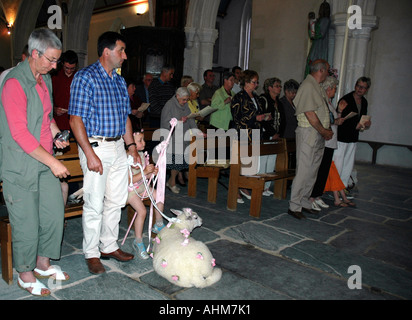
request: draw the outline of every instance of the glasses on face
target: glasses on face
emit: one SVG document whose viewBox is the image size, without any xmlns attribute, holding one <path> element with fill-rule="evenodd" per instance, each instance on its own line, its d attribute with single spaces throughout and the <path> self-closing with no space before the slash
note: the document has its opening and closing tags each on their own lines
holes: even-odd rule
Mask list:
<svg viewBox="0 0 412 320">
<path fill-rule="evenodd" d="M 53 60 L 49 58 L 43 53 L 39 51 L 38 50 L 39 55 L 44 56 L 49 62 L 53 64 L 53 63 L 57 63 L 56 64 L 60 62 L 61 61 L 57 59 L 53 59 Z"/>
<path fill-rule="evenodd" d="M 367 90 L 368 88 L 368 87 L 357 85 L 355 86 L 360 89 Z"/>
<path fill-rule="evenodd" d="M 259 85 L 259 81 L 251 81 L 251 83 L 255 85 Z"/>
</svg>

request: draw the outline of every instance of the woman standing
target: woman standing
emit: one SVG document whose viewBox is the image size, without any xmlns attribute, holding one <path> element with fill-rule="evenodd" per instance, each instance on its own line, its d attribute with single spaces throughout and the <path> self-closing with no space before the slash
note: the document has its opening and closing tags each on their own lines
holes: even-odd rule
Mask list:
<svg viewBox="0 0 412 320">
<path fill-rule="evenodd" d="M 189 97 L 189 91 L 184 87 L 177 88 L 177 90 L 175 95 L 167 102 L 162 110 L 161 117 L 161 128 L 170 130 L 170 121 L 173 117 L 179 121 L 173 132 L 172 139 L 173 144 L 167 149 L 171 151 L 171 160 L 169 157 L 170 153 L 168 152 L 167 167 L 171 172 L 170 178 L 168 180 L 166 186 L 174 193 L 179 193 L 181 189 L 176 186 L 176 178 L 179 172 L 188 168 L 188 164 L 185 160 L 185 154 L 184 156 L 185 149 L 190 145 L 190 140 L 184 139 L 184 136 L 188 130 L 198 130 L 194 119 L 187 119 L 191 112 L 188 105 Z"/>
<path fill-rule="evenodd" d="M 70 173 L 62 163 L 53 156 L 53 143 L 60 149 L 70 144 L 54 138 L 60 131 L 53 119 L 52 96 L 52 83 L 48 72 L 55 68 L 60 57 L 62 46 L 60 41 L 49 29 L 39 29 L 32 32 L 28 41 L 30 57 L 14 68 L 6 77 L 2 89 L 0 115 L 0 131 L 2 154 L 0 161 L 2 168 L 3 189 L 13 234 L 13 255 L 14 265 L 18 273 L 18 285 L 32 294 L 38 296 L 50 295 L 50 290 L 35 278 L 38 277 L 53 278 L 59 281 L 69 280 L 69 276 L 57 267 L 50 265 L 50 259 L 59 259 L 63 234 L 64 212 L 64 203 L 59 178 L 66 178 Z"/>
<path fill-rule="evenodd" d="M 260 122 L 267 116 L 262 113 L 262 108 L 259 103 L 259 98 L 255 91 L 257 89 L 259 82 L 259 77 L 257 72 L 252 70 L 245 70 L 241 76 L 240 84 L 243 89 L 233 97 L 231 104 L 231 108 L 234 127 L 242 139 L 242 134 L 246 133 L 249 144 L 252 142 L 253 135 L 253 131 L 257 131 L 260 139 L 260 131 L 261 127 Z M 248 199 L 252 199 L 247 189 L 240 189 L 239 192 Z M 238 203 L 243 203 L 243 201 L 239 195 L 238 198 Z"/>
<path fill-rule="evenodd" d="M 328 104 L 331 120 L 330 119 L 331 128 L 334 133 L 332 139 L 325 141 L 325 148 L 321 163 L 318 171 L 317 178 L 312 191 L 310 199 L 312 203 L 312 210 L 321 211 L 321 208 L 326 208 L 330 207 L 321 199 L 322 194 L 323 194 L 331 165 L 334 151 L 337 147 L 337 127 L 343 123 L 344 119 L 339 117 L 331 102 L 336 92 L 339 81 L 335 78 L 329 75 L 321 85 L 327 94 L 328 100 Z M 338 106 L 340 113 L 344 107 L 343 103 Z"/>
<path fill-rule="evenodd" d="M 264 87 L 264 93 L 260 96 L 259 100 L 262 107 L 262 111 L 266 116 L 264 120 L 266 120 L 261 122 L 262 130 L 262 140 L 279 140 L 282 121 L 279 110 L 280 106 L 279 96 L 282 90 L 281 80 L 274 77 L 265 80 Z M 260 156 L 259 161 L 260 159 L 259 173 L 265 173 L 274 172 L 275 168 L 277 155 L 272 155 Z M 262 195 L 268 196 L 273 195 L 273 192 L 268 189 L 270 189 L 271 181 L 265 183 L 265 187 Z"/>
</svg>

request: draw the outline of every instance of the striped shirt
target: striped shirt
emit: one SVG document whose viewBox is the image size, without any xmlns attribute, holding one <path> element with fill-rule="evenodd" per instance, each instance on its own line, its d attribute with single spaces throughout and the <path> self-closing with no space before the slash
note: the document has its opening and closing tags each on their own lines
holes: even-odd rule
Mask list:
<svg viewBox="0 0 412 320">
<path fill-rule="evenodd" d="M 109 76 L 99 61 L 77 72 L 72 82 L 71 87 L 69 109 L 68 114 L 81 117 L 85 127 L 88 137 L 97 136 L 114 137 L 124 135 L 126 130 L 126 123 L 128 116 L 131 112 L 130 103 L 125 80 L 113 70 L 112 77 Z"/>
</svg>

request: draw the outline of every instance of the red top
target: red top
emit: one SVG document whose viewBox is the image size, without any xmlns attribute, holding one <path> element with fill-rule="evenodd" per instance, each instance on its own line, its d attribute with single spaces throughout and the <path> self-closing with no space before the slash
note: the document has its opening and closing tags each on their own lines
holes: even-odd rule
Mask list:
<svg viewBox="0 0 412 320">
<path fill-rule="evenodd" d="M 54 107 L 62 108 L 68 110 L 70 98 L 70 86 L 74 76 L 75 72 L 69 77 L 66 76 L 63 67 L 56 75 L 52 77 L 53 93 Z M 69 120 L 69 116 L 66 110 L 66 113 L 60 116 L 54 114 L 54 118 L 60 130 L 70 130 Z"/>
<path fill-rule="evenodd" d="M 51 123 L 55 120 L 50 121 L 49 115 L 52 110 L 52 106 L 48 89 L 43 80 L 40 85 L 36 84 L 36 88 L 43 106 L 43 119 L 41 129 L 40 142 L 28 131 L 27 110 L 27 99 L 23 89 L 17 79 L 11 78 L 4 85 L 1 97 L 12 137 L 21 148 L 28 154 L 32 152 L 40 145 L 52 155 L 53 149 L 53 139 L 50 127 Z"/>
</svg>

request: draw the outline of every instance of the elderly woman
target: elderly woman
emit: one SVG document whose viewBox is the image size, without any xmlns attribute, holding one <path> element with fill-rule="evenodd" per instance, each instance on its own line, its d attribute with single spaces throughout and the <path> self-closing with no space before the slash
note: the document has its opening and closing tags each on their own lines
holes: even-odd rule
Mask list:
<svg viewBox="0 0 412 320">
<path fill-rule="evenodd" d="M 178 121 L 178 125 L 176 126 L 172 136 L 172 145 L 167 149 L 171 151 L 171 160 L 169 157 L 170 154 L 168 152 L 167 168 L 172 172 L 166 186 L 174 193 L 179 193 L 181 189 L 176 186 L 176 178 L 179 172 L 188 168 L 188 164 L 185 160 L 184 151 L 189 146 L 190 140 L 185 142 L 184 137 L 185 133 L 189 130 L 198 130 L 194 119 L 188 119 L 187 116 L 191 114 L 188 104 L 189 98 L 189 91 L 184 87 L 177 88 L 177 90 L 175 95 L 167 102 L 162 110 L 161 117 L 161 128 L 170 130 L 170 120 L 175 117 Z"/>
<path fill-rule="evenodd" d="M 234 83 L 235 79 L 235 75 L 230 72 L 224 74 L 223 79 L 223 83 L 222 87 L 217 90 L 214 94 L 212 98 L 211 105 L 213 108 L 217 108 L 217 111 L 213 112 L 210 117 L 210 125 L 215 128 L 218 129 L 228 130 L 232 119 L 231 108 L 231 103 L 232 99 L 235 94 L 233 90 Z"/>
<path fill-rule="evenodd" d="M 62 45 L 59 39 L 49 29 L 37 29 L 31 33 L 28 42 L 30 56 L 8 73 L 3 83 L 1 99 L 0 116 L 1 156 L 3 189 L 13 234 L 13 251 L 14 265 L 18 273 L 18 285 L 32 294 L 38 296 L 50 295 L 50 290 L 35 277 L 54 278 L 60 281 L 68 280 L 69 276 L 58 268 L 50 265 L 50 259 L 59 259 L 63 234 L 64 212 L 63 198 L 59 178 L 66 178 L 70 173 L 62 163 L 53 156 L 53 144 L 60 148 L 68 146 L 68 142 L 63 143 L 57 139 L 53 139 L 60 131 L 53 119 L 52 96 L 52 84 L 49 72 L 56 67 L 61 54 Z"/>
<path fill-rule="evenodd" d="M 191 112 L 191 113 L 195 113 L 199 112 L 199 107 L 198 100 L 201 88 L 201 85 L 197 83 L 193 82 L 186 86 L 189 92 L 189 96 L 188 105 Z M 197 117 L 195 122 L 203 120 L 203 118 L 201 117 Z"/>
<path fill-rule="evenodd" d="M 337 126 L 342 124 L 345 120 L 342 118 L 338 118 L 338 115 L 333 105 L 332 104 L 332 100 L 336 92 L 337 86 L 339 82 L 336 78 L 329 76 L 321 85 L 325 91 L 328 98 L 328 108 L 329 106 L 331 128 L 334 133 L 332 139 L 325 141 L 325 147 L 323 156 L 318 172 L 317 177 L 310 199 L 312 203 L 312 210 L 321 211 L 321 208 L 328 208 L 329 206 L 323 202 L 321 198 L 322 194 L 323 194 L 331 165 L 334 151 L 337 147 Z M 343 109 L 345 107 L 340 105 L 339 110 Z"/>
</svg>

